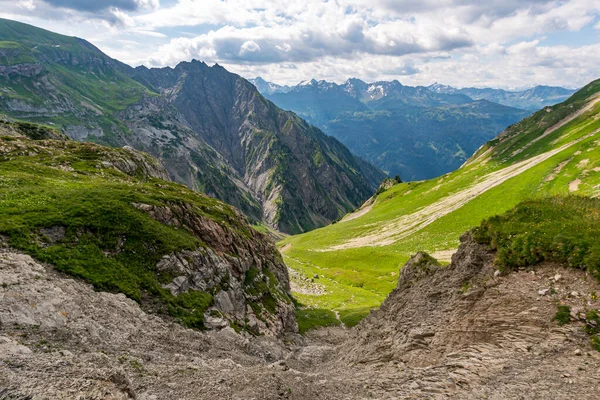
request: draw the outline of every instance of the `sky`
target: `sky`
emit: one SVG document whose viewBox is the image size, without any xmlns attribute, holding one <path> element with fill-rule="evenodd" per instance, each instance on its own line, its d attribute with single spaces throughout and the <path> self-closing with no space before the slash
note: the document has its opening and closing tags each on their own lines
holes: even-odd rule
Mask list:
<svg viewBox="0 0 600 400">
<path fill-rule="evenodd" d="M 0 0 L 0 17 L 21 21 L 60 33 L 87 39 L 110 56 L 133 66 L 164 67 L 195 59 L 211 64 L 217 63 L 247 78 L 259 76 L 280 84 L 293 84 L 313 78 L 341 83 L 352 76 L 368 82 L 397 79 L 406 85 L 427 85 L 437 82 L 458 87 L 493 87 L 515 89 L 541 84 L 578 88 L 600 76 L 600 0 L 547 1 L 543 0 Z"/>
</svg>

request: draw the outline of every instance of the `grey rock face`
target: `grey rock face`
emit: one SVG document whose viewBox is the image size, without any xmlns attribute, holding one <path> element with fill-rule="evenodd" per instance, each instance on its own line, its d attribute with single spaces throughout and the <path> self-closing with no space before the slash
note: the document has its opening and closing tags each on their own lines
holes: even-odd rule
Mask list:
<svg viewBox="0 0 600 400">
<path fill-rule="evenodd" d="M 0 65 L 0 76 L 8 78 L 16 76 L 27 77 L 33 77 L 39 75 L 43 71 L 43 67 L 41 64 L 33 63 L 27 63 L 25 64 L 20 64 L 7 66 L 3 65 Z"/>
<path fill-rule="evenodd" d="M 167 207 L 161 207 L 135 203 L 134 206 L 144 211 L 161 223 L 190 230 L 204 242 L 208 244 L 209 248 L 182 251 L 165 256 L 156 266 L 157 273 L 175 277 L 163 286 L 176 295 L 194 290 L 212 293 L 214 298 L 214 306 L 206 312 L 206 317 L 222 316 L 238 326 L 253 326 L 257 334 L 278 335 L 285 331 L 292 332 L 297 331 L 297 324 L 295 318 L 295 309 L 292 303 L 287 268 L 271 242 L 254 231 L 247 231 L 252 238 L 243 237 L 240 233 L 227 229 L 210 219 L 192 214 L 187 209 L 188 205 L 174 204 Z M 265 303 L 272 304 L 272 309 L 266 308 Z M 265 282 L 269 289 L 265 292 Z M 237 218 L 244 218 L 241 214 Z"/>
</svg>

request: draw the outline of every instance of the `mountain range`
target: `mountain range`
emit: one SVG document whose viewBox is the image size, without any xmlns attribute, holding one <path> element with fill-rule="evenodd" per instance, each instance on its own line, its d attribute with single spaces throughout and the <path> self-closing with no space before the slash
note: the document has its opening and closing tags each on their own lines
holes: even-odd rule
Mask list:
<svg viewBox="0 0 600 400">
<path fill-rule="evenodd" d="M 509 91 L 501 89 L 483 88 L 463 88 L 459 89 L 449 86 L 436 83 L 427 88 L 435 93 L 456 94 L 463 94 L 475 100 L 485 100 L 512 107 L 527 110 L 536 111 L 544 107 L 553 105 L 565 100 L 577 91 L 560 87 L 538 85 L 529 89 L 518 91 Z"/>
<path fill-rule="evenodd" d="M 56 34 L 32 26 L 9 20 L 0 20 L 0 112 L 7 117 L 52 125 L 74 139 L 115 146 L 129 145 L 152 154 L 160 159 L 173 179 L 237 207 L 257 223 L 261 222 L 286 233 L 301 232 L 325 225 L 358 206 L 371 195 L 385 175 L 381 171 L 353 155 L 340 142 L 308 124 L 292 112 L 283 111 L 262 96 L 251 83 L 217 65 L 211 67 L 200 61 L 182 62 L 174 68 L 132 68 L 109 57 L 85 40 Z"/>
<path fill-rule="evenodd" d="M 428 399 L 597 398 L 600 355 L 600 79 L 590 83 L 559 104 L 547 106 L 512 125 L 481 146 L 456 170 L 427 180 L 405 182 L 386 177 L 367 202 L 327 226 L 272 242 L 277 234 L 263 224 L 300 233 L 344 213 L 372 191 L 383 173 L 350 153 L 344 145 L 264 98 L 251 83 L 219 66 L 194 61 L 171 68 L 132 68 L 108 57 L 84 40 L 57 35 L 22 24 L 0 19 L 0 399 L 212 399 L 301 400 Z M 480 130 L 513 108 L 458 93 L 437 93 L 392 82 L 369 85 L 350 81 L 341 98 L 339 85 L 309 80 L 298 89 L 308 108 L 326 98 L 313 116 L 324 119 L 348 106 L 376 121 L 387 115 L 389 126 L 413 131 L 414 141 L 387 142 L 390 148 L 407 144 L 416 149 L 429 137 L 430 157 L 442 156 L 443 135 L 418 134 L 419 126 L 435 120 L 441 132 L 460 131 L 467 122 Z M 338 120 L 340 130 L 362 129 L 375 139 L 383 124 L 366 121 L 357 127 Z M 214 197 L 226 197 L 236 208 Z"/>
<path fill-rule="evenodd" d="M 574 92 L 563 88 L 538 87 L 525 92 L 515 93 L 492 89 L 484 89 L 479 93 L 469 89 L 461 90 L 439 85 L 411 87 L 403 85 L 399 81 L 369 83 L 353 78 L 340 85 L 331 82 L 314 80 L 306 81 L 292 87 L 277 85 L 258 78 L 251 80 L 264 95 L 282 108 L 292 110 L 327 133 L 339 139 L 355 153 L 393 176 L 397 174 L 404 180 L 418 180 L 438 176 L 458 168 L 481 145 L 491 139 L 508 126 L 520 120 L 541 104 L 554 104 L 565 99 Z"/>
</svg>

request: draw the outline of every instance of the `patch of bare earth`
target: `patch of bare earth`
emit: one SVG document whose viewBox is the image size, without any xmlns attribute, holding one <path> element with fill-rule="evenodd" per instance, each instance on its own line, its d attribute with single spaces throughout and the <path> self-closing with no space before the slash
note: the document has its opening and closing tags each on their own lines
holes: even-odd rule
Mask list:
<svg viewBox="0 0 600 400">
<path fill-rule="evenodd" d="M 582 182 L 580 179 L 575 179 L 569 183 L 569 192 L 574 192 L 580 189 L 579 188 L 579 187 Z"/>
<path fill-rule="evenodd" d="M 353 220 L 362 216 L 368 213 L 372 209 L 375 202 L 375 198 L 372 198 L 366 201 L 358 210 L 343 217 L 339 222 L 345 222 Z"/>
<path fill-rule="evenodd" d="M 453 249 L 451 250 L 446 250 L 431 252 L 430 255 L 436 259 L 441 262 L 450 262 L 452 258 L 452 257 L 457 251 L 457 249 Z"/>
<path fill-rule="evenodd" d="M 553 170 L 553 172 L 546 177 L 545 180 L 547 182 L 554 180 L 562 170 L 572 159 L 573 158 L 569 158 L 569 159 L 562 162 Z"/>
</svg>

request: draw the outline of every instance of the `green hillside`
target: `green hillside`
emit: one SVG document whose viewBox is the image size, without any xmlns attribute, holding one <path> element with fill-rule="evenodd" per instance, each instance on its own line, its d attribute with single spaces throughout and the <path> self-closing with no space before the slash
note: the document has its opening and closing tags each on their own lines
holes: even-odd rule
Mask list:
<svg viewBox="0 0 600 400">
<path fill-rule="evenodd" d="M 297 298 L 306 308 L 299 313 L 301 325 L 309 326 L 336 322 L 331 311 L 336 311 L 344 323 L 352 325 L 368 313 L 370 308 L 377 307 L 395 286 L 398 270 L 412 254 L 423 249 L 446 262 L 459 243 L 459 236 L 488 217 L 503 213 L 527 198 L 568 193 L 596 197 L 600 192 L 600 81 L 594 81 L 563 103 L 542 110 L 509 128 L 497 138 L 485 145 L 459 170 L 431 180 L 398 184 L 379 194 L 373 202 L 335 224 L 309 233 L 287 238 L 280 242 L 280 248 L 289 267 L 299 273 L 293 276 Z"/>
<path fill-rule="evenodd" d="M 149 155 L 129 148 L 114 149 L 94 144 L 71 141 L 54 129 L 25 122 L 0 121 L 0 248 L 8 245 L 54 266 L 57 270 L 87 281 L 97 290 L 124 294 L 142 305 L 146 310 L 171 316 L 186 326 L 205 329 L 205 313 L 225 315 L 215 308 L 215 296 L 241 280 L 244 299 L 252 308 L 257 318 L 265 321 L 278 317 L 280 304 L 291 304 L 285 285 L 278 280 L 285 268 L 274 246 L 262 235 L 252 229 L 243 216 L 226 204 L 166 180 L 168 176 L 160 162 Z M 175 294 L 167 286 L 175 277 L 173 271 L 159 268 L 159 263 L 174 254 L 186 256 L 187 265 L 194 269 L 194 257 L 202 256 L 201 271 L 206 277 L 201 291 L 193 287 Z M 216 259 L 225 277 L 213 285 L 210 279 Z M 246 320 L 224 315 L 235 328 L 251 330 Z M 222 258 L 236 263 L 235 272 Z"/>
<path fill-rule="evenodd" d="M 13 21 L 2 19 L 0 25 L 0 65 L 20 67 L 20 69 L 0 76 L 0 105 L 5 115 L 43 123 L 51 122 L 64 131 L 68 126 L 81 125 L 84 119 L 90 127 L 100 126 L 105 134 L 100 141 L 113 145 L 118 144 L 115 135 L 129 133 L 129 129 L 121 120 L 117 114 L 152 93 L 142 85 L 127 76 L 124 72 L 125 66 L 105 55 L 87 41 L 74 37 L 60 35 L 32 26 Z M 40 86 L 40 75 L 46 77 Z"/>
</svg>

